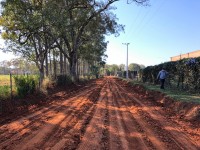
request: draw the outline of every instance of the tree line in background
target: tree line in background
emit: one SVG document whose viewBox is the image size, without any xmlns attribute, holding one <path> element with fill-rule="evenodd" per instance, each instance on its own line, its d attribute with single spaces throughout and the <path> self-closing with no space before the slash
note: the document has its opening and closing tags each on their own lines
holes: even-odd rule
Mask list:
<svg viewBox="0 0 200 150">
<path fill-rule="evenodd" d="M 122 77 L 126 77 L 126 71 L 125 64 L 121 64 L 119 65 L 115 64 L 109 65 L 106 64 L 105 66 L 104 73 L 105 75 L 109 75 Z M 140 71 L 146 67 L 144 65 L 135 63 L 131 63 L 130 65 L 129 63 L 128 70 L 128 74 L 129 78 L 133 78 L 132 79 L 139 75 Z"/>
<path fill-rule="evenodd" d="M 28 61 L 23 58 L 15 58 L 17 59 L 13 59 L 9 61 L 5 60 L 6 61 L 1 61 L 0 64 L 0 75 L 7 75 L 11 73 L 16 75 L 31 74 L 38 74 L 38 70 L 34 62 Z"/>
<path fill-rule="evenodd" d="M 0 78 L 1 82 L 0 87 L 0 99 L 2 98 L 4 99 L 10 97 L 12 98 L 17 97 L 23 97 L 27 95 L 27 94 L 31 94 L 37 89 L 39 84 L 38 83 L 39 76 L 38 75 L 39 70 L 38 69 L 34 63 L 23 58 L 17 58 L 9 61 L 4 61 L 0 62 L 0 75 L 5 75 Z M 88 73 L 91 75 L 86 78 L 93 76 L 97 78 L 101 75 L 125 77 L 126 76 L 125 65 L 123 64 L 117 65 L 115 64 L 111 65 L 107 65 L 107 63 L 104 67 L 100 69 L 94 66 L 89 69 L 89 66 L 87 66 L 89 70 Z M 49 78 L 46 78 L 44 84 L 43 82 L 42 90 L 45 91 L 49 84 L 55 84 L 59 86 L 68 85 L 72 83 L 71 79 L 66 75 L 56 75 L 56 80 L 50 81 L 49 82 Z M 129 70 L 129 78 L 133 78 L 132 79 L 137 77 L 139 71 L 144 68 L 144 65 L 140 65 L 136 63 L 132 63 L 128 66 Z M 50 63 L 52 60 L 52 65 L 48 64 L 48 66 L 53 68 L 48 69 L 53 71 L 52 78 L 54 78 L 56 74 L 56 73 L 60 71 L 60 64 L 59 57 L 54 57 L 58 59 L 50 59 Z M 84 70 L 81 71 L 79 67 L 79 73 L 83 71 L 86 73 Z M 81 65 L 78 66 L 80 67 Z"/>
<path fill-rule="evenodd" d="M 7 61 L 7 60 L 0 62 L 0 74 L 3 75 L 7 75 L 11 73 L 13 75 L 39 75 L 39 71 L 37 67 L 33 61 L 27 60 L 25 58 L 21 57 L 22 58 L 11 59 L 13 60 Z M 69 67 L 67 65 L 63 73 L 62 70 L 62 66 L 65 66 L 64 62 L 60 61 L 60 59 L 59 55 L 55 55 L 57 56 L 52 56 L 52 58 L 49 58 L 48 66 L 47 71 L 48 69 L 48 74 L 46 71 L 45 75 L 52 79 L 56 81 L 58 77 L 60 77 L 63 75 L 65 78 L 69 71 Z M 103 75 L 104 73 L 104 69 L 97 66 L 91 65 L 88 63 L 84 63 L 80 61 L 79 60 L 80 64 L 79 64 L 77 69 L 78 73 L 78 76 L 80 76 L 83 78 L 91 78 L 92 76 L 99 77 L 99 74 Z M 102 66 L 104 65 L 103 63 Z"/>
<path fill-rule="evenodd" d="M 62 0 L 58 1 L 52 0 L 26 0 L 28 1 L 20 0 L 15 1 L 9 0 L 4 0 L 1 2 L 2 10 L 0 20 L 0 26 L 3 26 L 2 36 L 6 41 L 6 46 L 3 51 L 11 51 L 22 56 L 28 60 L 35 62 L 36 65 L 40 74 L 40 82 L 41 84 L 45 76 L 61 74 L 70 75 L 74 81 L 78 80 L 80 74 L 84 75 L 90 72 L 94 72 L 96 75 L 100 70 L 100 68 L 104 66 L 106 57 L 105 52 L 107 47 L 107 43 L 105 40 L 105 35 L 113 34 L 117 37 L 120 32 L 124 30 L 124 26 L 117 23 L 117 17 L 111 12 L 114 8 L 110 5 L 120 0 L 99 1 L 91 0 Z M 137 4 L 146 5 L 148 0 L 131 0 Z"/>
<path fill-rule="evenodd" d="M 39 74 L 39 71 L 36 65 L 32 61 L 28 61 L 24 58 L 16 58 L 9 61 L 4 61 L 0 62 L 0 74 L 5 75 L 7 75 L 11 73 L 15 75 L 23 75 L 30 74 L 34 75 Z M 101 76 L 105 75 L 112 76 L 116 76 L 125 72 L 126 71 L 125 64 L 121 64 L 119 65 L 115 64 L 109 65 L 110 64 L 105 64 L 104 67 L 100 68 L 99 68 L 95 66 L 91 66 L 91 67 L 88 65 L 83 66 L 83 64 L 80 64 L 78 70 L 79 75 L 84 76 L 88 75 L 88 74 L 97 76 L 97 79 L 99 75 Z M 57 72 L 61 72 L 61 66 L 65 64 L 60 64 L 60 61 L 58 56 L 53 56 L 56 58 L 52 59 L 49 59 L 48 69 L 49 71 L 48 75 L 49 73 L 53 77 L 57 76 Z M 129 63 L 128 69 L 131 73 L 132 72 L 134 71 L 138 73 L 140 70 L 145 68 L 145 66 L 141 64 L 133 63 L 131 63 L 130 65 Z"/>
<path fill-rule="evenodd" d="M 173 89 L 174 88 L 182 90 L 191 92 L 198 93 L 200 92 L 200 57 L 196 58 L 184 59 L 181 60 L 172 62 L 168 62 L 153 66 L 149 66 L 142 70 L 142 81 L 144 82 L 148 82 L 156 84 L 157 82 L 157 75 L 159 71 L 163 68 L 168 72 L 169 72 L 169 75 L 167 79 L 167 83 L 169 87 Z"/>
</svg>

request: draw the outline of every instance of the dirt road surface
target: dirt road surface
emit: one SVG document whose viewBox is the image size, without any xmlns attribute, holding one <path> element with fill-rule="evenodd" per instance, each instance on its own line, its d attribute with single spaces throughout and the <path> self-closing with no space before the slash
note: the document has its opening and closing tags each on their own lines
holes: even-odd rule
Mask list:
<svg viewBox="0 0 200 150">
<path fill-rule="evenodd" d="M 141 99 L 136 97 L 133 91 L 119 79 L 108 77 L 107 78 L 99 79 L 93 84 L 89 84 L 76 93 L 73 93 L 71 96 L 60 101 L 47 106 L 42 107 L 31 113 L 24 115 L 19 118 L 1 124 L 0 129 L 0 149 L 13 150 L 43 149 L 48 150 L 72 149 L 85 150 L 98 150 L 102 149 L 109 150 L 146 150 L 150 149 L 167 150 L 200 150 L 200 128 L 193 128 L 188 124 L 180 121 L 176 118 L 169 117 L 168 112 L 160 106 L 157 106 L 154 102 Z"/>
</svg>

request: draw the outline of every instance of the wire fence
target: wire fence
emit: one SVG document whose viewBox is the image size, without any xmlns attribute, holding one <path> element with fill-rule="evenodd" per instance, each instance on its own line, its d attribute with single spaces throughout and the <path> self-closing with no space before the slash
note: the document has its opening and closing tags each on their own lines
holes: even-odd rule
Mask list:
<svg viewBox="0 0 200 150">
<path fill-rule="evenodd" d="M 15 86 L 14 77 L 13 79 L 13 74 L 10 73 L 9 75 L 0 75 L 0 99 L 8 99 L 9 96 L 11 100 L 13 96 L 13 91 L 15 87 L 13 86 Z"/>
<path fill-rule="evenodd" d="M 4 107 L 6 106 L 5 103 L 8 103 L 9 99 L 11 103 L 13 96 L 13 91 L 15 87 L 14 79 L 12 74 L 11 73 L 8 75 L 0 75 L 0 112 L 4 112 L 2 111 L 6 109 Z"/>
<path fill-rule="evenodd" d="M 24 75 L 13 74 L 11 73 L 7 75 L 0 75 L 0 100 L 5 99 L 12 99 L 14 94 L 15 96 L 16 94 L 16 83 L 15 78 L 22 78 L 26 79 L 32 76 L 36 76 L 37 75 L 22 74 Z M 22 82 L 21 84 L 23 84 Z"/>
<path fill-rule="evenodd" d="M 39 77 L 38 79 L 37 75 L 31 75 L 27 74 L 21 75 L 11 74 L 11 73 L 8 75 L 0 75 L 0 113 L 4 111 L 4 110 L 7 111 L 10 109 L 12 109 L 12 106 L 15 105 L 15 98 L 18 97 L 23 97 L 28 94 L 32 94 L 36 89 L 37 85 L 38 87 L 38 83 Z"/>
</svg>

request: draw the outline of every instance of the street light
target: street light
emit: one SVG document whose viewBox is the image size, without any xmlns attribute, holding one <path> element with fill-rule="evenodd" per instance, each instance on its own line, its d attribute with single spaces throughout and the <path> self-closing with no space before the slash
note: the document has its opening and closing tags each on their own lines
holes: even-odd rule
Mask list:
<svg viewBox="0 0 200 150">
<path fill-rule="evenodd" d="M 128 45 L 131 43 L 121 43 L 127 46 L 127 53 L 126 66 L 126 77 L 128 80 Z"/>
</svg>

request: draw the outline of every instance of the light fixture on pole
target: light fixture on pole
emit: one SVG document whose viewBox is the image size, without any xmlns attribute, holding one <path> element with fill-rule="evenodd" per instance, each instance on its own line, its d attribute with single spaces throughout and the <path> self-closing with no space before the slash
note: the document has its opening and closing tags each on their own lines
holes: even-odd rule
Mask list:
<svg viewBox="0 0 200 150">
<path fill-rule="evenodd" d="M 121 43 L 127 46 L 127 53 L 126 66 L 126 77 L 128 80 L 128 45 L 131 43 Z"/>
</svg>

